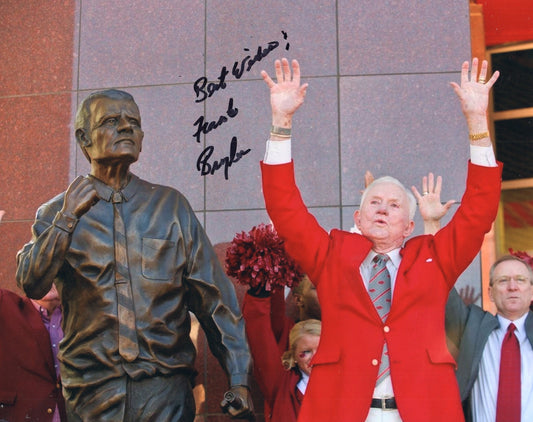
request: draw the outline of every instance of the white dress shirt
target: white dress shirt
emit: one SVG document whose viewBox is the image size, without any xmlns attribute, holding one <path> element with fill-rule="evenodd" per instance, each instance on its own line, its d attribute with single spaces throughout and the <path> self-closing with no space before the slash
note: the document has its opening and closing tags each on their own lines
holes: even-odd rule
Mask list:
<svg viewBox="0 0 533 422">
<path fill-rule="evenodd" d="M 526 335 L 525 328 L 525 321 L 527 313 L 517 320 L 511 321 L 499 315 L 497 317 L 501 326 L 492 332 L 489 336 L 482 355 L 477 378 L 472 389 L 472 413 L 474 422 L 494 422 L 496 417 L 496 407 L 498 391 L 500 360 L 502 343 L 510 323 L 514 323 L 516 327 L 515 334 L 519 340 L 521 356 L 521 420 L 525 422 L 533 421 L 533 349 Z"/>
<path fill-rule="evenodd" d="M 283 141 L 273 141 L 267 140 L 265 156 L 264 157 L 264 163 L 273 165 L 289 163 L 292 159 L 291 152 L 291 138 Z M 497 165 L 494 153 L 492 146 L 476 146 L 470 145 L 470 154 L 472 163 L 477 165 L 489 167 L 496 167 Z"/>
<path fill-rule="evenodd" d="M 299 390 L 304 396 L 306 391 L 310 375 L 303 372 L 302 371 L 302 376 L 297 385 L 298 390 Z"/>
</svg>

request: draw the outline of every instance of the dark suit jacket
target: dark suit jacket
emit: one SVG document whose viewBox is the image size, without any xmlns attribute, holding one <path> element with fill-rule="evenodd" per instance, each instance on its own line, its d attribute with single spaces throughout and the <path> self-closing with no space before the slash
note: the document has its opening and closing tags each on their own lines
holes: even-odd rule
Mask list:
<svg viewBox="0 0 533 422">
<path fill-rule="evenodd" d="M 7 290 L 0 289 L 0 421 L 19 422 L 35 421 L 44 422 L 51 421 L 57 403 L 61 412 L 62 420 L 66 420 L 60 382 L 56 379 L 56 375 L 49 334 L 41 319 L 40 315 L 30 300 Z"/>
<path fill-rule="evenodd" d="M 479 366 L 484 348 L 490 334 L 500 326 L 497 317 L 476 305 L 466 306 L 456 290 L 452 288 L 446 307 L 445 325 L 448 338 L 458 349 L 457 366 L 456 374 L 458 382 L 466 420 L 471 422 L 471 392 L 479 371 Z M 533 313 L 529 312 L 525 322 L 526 335 L 533 347 Z"/>
<path fill-rule="evenodd" d="M 455 361 L 447 349 L 444 327 L 444 312 L 449 293 L 457 279 L 479 251 L 485 233 L 489 231 L 497 212 L 501 180 L 501 168 L 469 165 L 467 187 L 460 206 L 450 222 L 433 236 L 419 236 L 409 240 L 402 249 L 402 261 L 398 270 L 390 313 L 384 326 L 369 296 L 359 270 L 360 266 L 372 247 L 371 242 L 363 236 L 338 230 L 325 231 L 308 211 L 295 184 L 292 164 L 272 165 L 262 164 L 263 178 L 263 191 L 268 212 L 289 253 L 301 266 L 303 270 L 316 285 L 322 312 L 322 333 L 319 347 L 312 361 L 313 369 L 298 420 L 307 422 L 316 421 L 357 422 L 365 420 L 369 410 L 384 342 L 388 343 L 391 377 L 400 415 L 405 422 L 458 422 L 464 419 L 454 370 Z"/>
</svg>

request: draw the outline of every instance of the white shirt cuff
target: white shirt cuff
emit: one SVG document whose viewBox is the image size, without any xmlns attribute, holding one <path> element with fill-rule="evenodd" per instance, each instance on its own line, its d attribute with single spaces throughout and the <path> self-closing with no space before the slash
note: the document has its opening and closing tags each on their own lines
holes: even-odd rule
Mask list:
<svg viewBox="0 0 533 422">
<path fill-rule="evenodd" d="M 263 163 L 272 165 L 289 163 L 292 159 L 291 154 L 291 139 L 284 141 L 275 141 L 267 140 L 266 145 L 266 150 Z M 470 145 L 470 154 L 472 163 L 477 165 L 489 167 L 497 167 L 496 160 L 492 146 L 480 146 Z"/>
<path fill-rule="evenodd" d="M 264 158 L 264 163 L 273 165 L 278 164 L 285 164 L 291 162 L 291 139 L 289 138 L 288 140 L 280 141 L 275 141 L 267 140 L 266 145 L 266 150 Z"/>
<path fill-rule="evenodd" d="M 470 150 L 471 162 L 476 165 L 490 167 L 497 167 L 495 155 L 492 146 L 482 146 L 470 145 Z"/>
</svg>

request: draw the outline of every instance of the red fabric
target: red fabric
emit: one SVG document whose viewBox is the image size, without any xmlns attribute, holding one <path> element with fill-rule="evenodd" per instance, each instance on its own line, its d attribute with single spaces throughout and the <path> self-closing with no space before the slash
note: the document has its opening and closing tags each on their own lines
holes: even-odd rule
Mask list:
<svg viewBox="0 0 533 422">
<path fill-rule="evenodd" d="M 365 421 L 377 376 L 379 359 L 384 341 L 388 344 L 392 382 L 401 417 L 408 422 L 455 422 L 464 420 L 457 383 L 454 372 L 455 363 L 446 346 L 444 327 L 444 311 L 449 292 L 456 280 L 479 251 L 485 233 L 489 231 L 498 209 L 502 169 L 470 165 L 466 192 L 451 222 L 434 236 L 419 236 L 407 241 L 402 251 L 402 262 L 397 275 L 392 305 L 386 324 L 391 329 L 387 332 L 369 297 L 359 271 L 360 265 L 371 249 L 371 242 L 359 235 L 337 230 L 326 232 L 306 209 L 294 180 L 293 164 L 269 165 L 262 163 L 263 189 L 267 210 L 280 236 L 285 239 L 287 251 L 301 265 L 303 270 L 316 285 L 322 312 L 322 330 L 320 346 L 313 360 L 313 371 L 298 419 L 303 422 L 333 420 L 337 422 Z"/>
<path fill-rule="evenodd" d="M 294 323 L 284 316 L 284 308 L 278 307 L 271 307 L 272 303 L 279 302 L 279 296 L 284 297 L 281 291 L 268 298 L 259 298 L 246 294 L 243 305 L 243 314 L 246 324 L 246 331 L 254 362 L 254 376 L 266 401 L 265 412 L 265 419 L 274 422 L 296 422 L 301 404 L 301 394 L 298 395 L 296 385 L 300 378 L 299 374 L 296 370 L 286 371 L 283 367 L 281 361 L 281 355 L 283 351 L 287 350 L 288 334 Z M 284 328 L 280 334 L 278 343 L 270 320 L 283 321 Z M 266 408 L 270 409 L 271 415 L 267 414 Z"/>
<path fill-rule="evenodd" d="M 490 46 L 507 43 L 533 40 L 533 9 L 531 0 L 478 0 L 477 3 L 483 5 L 483 11 L 485 38 L 486 45 Z"/>
<path fill-rule="evenodd" d="M 57 402 L 64 421 L 66 420 L 63 398 L 61 394 L 61 388 L 56 376 L 49 334 L 42 321 L 39 313 L 28 298 L 21 297 L 7 290 L 0 289 L 0 402 L 5 405 L 0 407 L 0 420 L 15 421 L 23 421 L 27 420 L 47 422 L 52 420 L 53 414 Z"/>
<path fill-rule="evenodd" d="M 502 343 L 497 402 L 497 407 L 496 422 L 521 422 L 521 367 L 520 346 L 517 338 L 514 332 L 516 328 L 513 323 L 511 323 L 505 336 Z"/>
</svg>

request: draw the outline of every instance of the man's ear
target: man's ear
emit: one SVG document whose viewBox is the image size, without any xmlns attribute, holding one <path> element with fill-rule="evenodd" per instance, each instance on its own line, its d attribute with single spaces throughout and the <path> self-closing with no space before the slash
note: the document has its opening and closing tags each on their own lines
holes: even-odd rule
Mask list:
<svg viewBox="0 0 533 422">
<path fill-rule="evenodd" d="M 404 231 L 404 236 L 407 237 L 411 235 L 414 229 L 415 225 L 414 221 L 412 220 L 410 220 Z"/>
<path fill-rule="evenodd" d="M 494 287 L 489 285 L 488 289 L 488 293 L 490 301 L 493 303 L 494 303 L 493 289 L 493 288 Z"/>
<path fill-rule="evenodd" d="M 293 294 L 293 298 L 294 302 L 298 307 L 302 307 L 303 305 L 303 301 L 300 295 L 298 294 Z"/>
<path fill-rule="evenodd" d="M 86 134 L 84 129 L 80 128 L 78 128 L 75 133 L 75 136 L 78 143 L 83 153 L 89 162 L 90 164 L 91 160 L 91 159 L 86 149 L 88 147 L 92 145 L 92 141 L 91 140 Z"/>
<path fill-rule="evenodd" d="M 92 142 L 91 142 L 90 138 L 86 136 L 85 130 L 81 128 L 78 128 L 75 133 L 75 136 L 77 141 L 82 148 L 90 146 Z"/>
<path fill-rule="evenodd" d="M 356 227 L 360 230 L 360 219 L 361 221 L 360 214 L 360 209 L 358 209 L 354 211 L 353 218 L 355 226 Z"/>
</svg>

